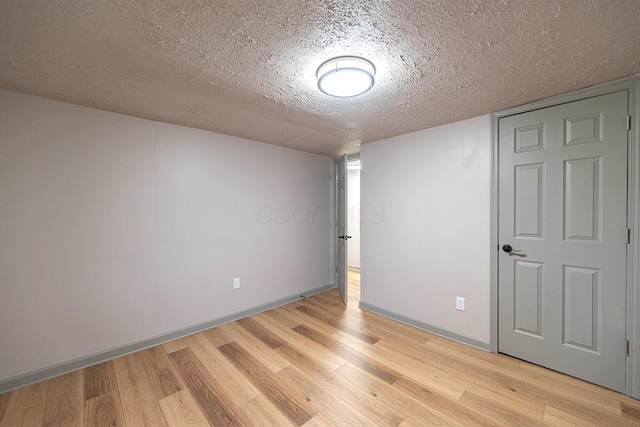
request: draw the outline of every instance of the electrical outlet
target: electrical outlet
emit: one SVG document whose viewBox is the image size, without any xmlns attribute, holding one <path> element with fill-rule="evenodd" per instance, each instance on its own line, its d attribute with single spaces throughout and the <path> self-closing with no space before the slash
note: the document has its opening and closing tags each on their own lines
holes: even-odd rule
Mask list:
<svg viewBox="0 0 640 427">
<path fill-rule="evenodd" d="M 236 290 L 240 289 L 240 278 L 234 278 L 233 281 L 233 289 Z"/>
<path fill-rule="evenodd" d="M 461 311 L 465 311 L 466 306 L 465 299 L 464 297 L 456 297 L 456 309 Z"/>
</svg>

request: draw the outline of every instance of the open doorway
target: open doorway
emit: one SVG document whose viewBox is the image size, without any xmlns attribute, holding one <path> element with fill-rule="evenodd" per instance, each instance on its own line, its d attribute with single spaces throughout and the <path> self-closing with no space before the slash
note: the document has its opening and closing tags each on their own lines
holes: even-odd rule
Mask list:
<svg viewBox="0 0 640 427">
<path fill-rule="evenodd" d="M 347 223 L 348 233 L 351 237 L 349 240 L 347 259 L 348 294 L 348 303 L 358 305 L 360 301 L 361 280 L 360 271 L 360 185 L 361 163 L 359 154 L 348 155 L 347 164 L 347 172 L 348 176 L 347 185 Z"/>
</svg>

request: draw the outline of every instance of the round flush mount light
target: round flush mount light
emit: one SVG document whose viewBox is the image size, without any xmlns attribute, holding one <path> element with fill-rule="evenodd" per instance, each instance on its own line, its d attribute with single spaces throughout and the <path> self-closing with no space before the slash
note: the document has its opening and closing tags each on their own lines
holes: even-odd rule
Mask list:
<svg viewBox="0 0 640 427">
<path fill-rule="evenodd" d="M 372 88 L 374 84 L 375 69 L 372 63 L 362 58 L 350 56 L 344 56 L 331 59 L 322 64 L 317 71 L 318 88 L 324 93 L 331 96 L 345 98 L 357 96 L 366 92 Z"/>
</svg>

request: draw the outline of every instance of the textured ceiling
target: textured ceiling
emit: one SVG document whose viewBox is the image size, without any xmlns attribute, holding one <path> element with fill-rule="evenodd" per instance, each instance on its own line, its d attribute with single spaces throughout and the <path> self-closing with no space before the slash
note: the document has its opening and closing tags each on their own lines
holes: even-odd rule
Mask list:
<svg viewBox="0 0 640 427">
<path fill-rule="evenodd" d="M 0 87 L 92 107 L 165 122 L 173 123 L 328 155 L 358 152 L 360 144 L 472 117 L 640 72 L 640 0 L 393 0 L 256 0 L 60 1 L 0 1 Z M 317 90 L 315 75 L 317 67 L 328 58 L 343 55 L 364 56 L 377 67 L 376 84 L 370 92 L 353 99 L 331 98 Z"/>
</svg>

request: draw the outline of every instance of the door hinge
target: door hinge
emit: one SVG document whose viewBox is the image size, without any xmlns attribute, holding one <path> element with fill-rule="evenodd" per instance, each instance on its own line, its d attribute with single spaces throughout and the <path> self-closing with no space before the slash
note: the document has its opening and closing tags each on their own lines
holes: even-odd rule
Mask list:
<svg viewBox="0 0 640 427">
<path fill-rule="evenodd" d="M 632 116 L 628 115 L 627 114 L 626 121 L 627 130 L 630 130 L 631 128 L 631 117 Z"/>
<path fill-rule="evenodd" d="M 629 340 L 626 340 L 626 348 L 625 350 L 626 356 L 629 356 L 630 352 L 630 345 Z"/>
<path fill-rule="evenodd" d="M 627 228 L 626 231 L 626 244 L 630 244 L 631 242 L 631 232 L 630 228 Z"/>
</svg>

